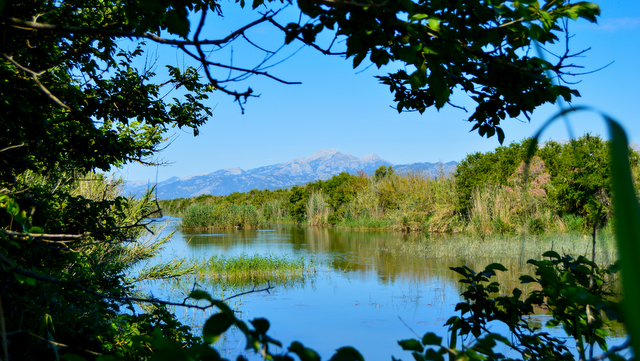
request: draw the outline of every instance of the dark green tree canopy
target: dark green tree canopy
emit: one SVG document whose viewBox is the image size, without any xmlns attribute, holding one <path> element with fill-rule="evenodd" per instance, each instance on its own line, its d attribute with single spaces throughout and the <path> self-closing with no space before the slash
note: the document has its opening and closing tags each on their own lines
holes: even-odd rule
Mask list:
<svg viewBox="0 0 640 361">
<path fill-rule="evenodd" d="M 401 69 L 378 78 L 394 93 L 397 111 L 410 110 L 422 112 L 433 106 L 439 109 L 450 103 L 453 91 L 462 91 L 472 98 L 476 106 L 469 120 L 482 136 L 498 135 L 500 142 L 505 138 L 499 123 L 508 117 L 528 116 L 537 107 L 546 103 L 554 103 L 559 96 L 569 101 L 580 93 L 562 84 L 564 76 L 573 75 L 572 68 L 578 67 L 568 61 L 583 52 L 569 53 L 568 19 L 584 18 L 594 23 L 601 10 L 594 3 L 562 1 L 524 1 L 484 0 L 467 1 L 457 0 L 392 0 L 354 1 L 332 0 L 299 0 L 300 9 L 313 20 L 303 26 L 293 24 L 287 25 L 288 41 L 299 35 L 308 43 L 312 43 L 316 35 L 325 28 L 347 38 L 347 57 L 352 57 L 355 68 L 367 57 L 379 67 L 396 61 Z M 558 42 L 561 36 L 567 42 L 565 51 L 552 63 L 534 55 L 536 42 L 541 47 Z"/>
<path fill-rule="evenodd" d="M 33 0 L 25 2 L 0 1 L 0 23 L 4 32 L 0 50 L 0 66 L 2 105 L 0 109 L 0 165 L 12 171 L 1 174 L 4 181 L 25 170 L 51 171 L 62 168 L 83 170 L 102 169 L 132 161 L 146 161 L 158 148 L 169 127 L 191 128 L 195 133 L 212 113 L 204 102 L 210 92 L 217 90 L 233 96 L 241 105 L 255 94 L 250 87 L 240 91 L 232 89 L 234 81 L 245 79 L 249 75 L 258 75 L 289 83 L 266 72 L 264 60 L 252 68 L 241 68 L 209 57 L 210 52 L 246 36 L 248 29 L 260 24 L 271 24 L 283 31 L 283 43 L 299 39 L 326 54 L 347 55 L 357 67 L 367 56 L 375 65 L 398 64 L 401 69 L 379 78 L 394 93 L 398 111 L 415 110 L 422 112 L 429 107 L 441 108 L 449 103 L 454 89 L 466 93 L 478 104 L 469 119 L 481 135 L 504 137 L 499 123 L 507 117 L 528 116 L 535 108 L 560 96 L 568 101 L 579 92 L 558 82 L 575 66 L 567 62 L 575 55 L 565 51 L 554 64 L 532 55 L 532 44 L 553 44 L 563 35 L 568 39 L 567 20 L 581 17 L 594 22 L 600 11 L 595 4 L 583 2 L 572 4 L 567 1 L 507 1 L 501 0 L 445 1 L 375 0 L 367 2 L 317 0 L 302 0 L 297 3 L 304 16 L 298 23 L 282 24 L 277 16 L 284 3 L 256 0 L 251 4 L 256 11 L 255 19 L 221 39 L 205 39 L 205 28 L 222 15 L 221 4 L 211 0 L 122 2 L 118 0 L 99 1 L 71 0 L 59 1 Z M 159 70 L 141 60 L 146 54 L 145 42 L 153 42 L 166 47 L 175 47 L 200 64 L 200 69 L 171 67 Z M 336 39 L 346 38 L 346 48 L 335 50 L 335 41 L 324 49 L 315 40 L 321 31 L 330 31 Z M 233 70 L 239 75 L 230 79 L 218 76 L 213 69 Z M 257 51 L 268 57 L 274 54 L 251 42 Z"/>
</svg>

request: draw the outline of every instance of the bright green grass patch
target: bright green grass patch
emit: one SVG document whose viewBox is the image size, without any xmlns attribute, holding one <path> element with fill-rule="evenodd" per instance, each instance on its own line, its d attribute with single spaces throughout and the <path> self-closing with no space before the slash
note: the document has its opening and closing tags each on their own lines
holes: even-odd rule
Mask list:
<svg viewBox="0 0 640 361">
<path fill-rule="evenodd" d="M 292 280 L 298 280 L 313 276 L 318 272 L 314 262 L 309 261 L 305 261 L 304 257 L 293 259 L 287 256 L 265 255 L 250 255 L 243 254 L 235 257 L 213 256 L 208 260 L 199 268 L 198 273 L 218 282 L 227 284 L 233 287 L 240 286 L 246 284 L 264 284 L 269 282 L 282 283 L 288 282 Z"/>
</svg>

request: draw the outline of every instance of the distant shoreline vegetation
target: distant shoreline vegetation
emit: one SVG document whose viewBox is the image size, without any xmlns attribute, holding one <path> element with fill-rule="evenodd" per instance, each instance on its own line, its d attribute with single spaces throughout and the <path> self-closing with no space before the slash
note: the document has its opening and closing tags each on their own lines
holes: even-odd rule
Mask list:
<svg viewBox="0 0 640 361">
<path fill-rule="evenodd" d="M 594 227 L 607 227 L 611 216 L 608 143 L 599 137 L 588 135 L 565 143 L 549 141 L 539 147 L 527 170 L 524 162 L 530 139 L 498 148 L 491 152 L 469 154 L 457 167 L 453 174 L 430 177 L 419 173 L 397 174 L 392 167 L 380 166 L 374 175 L 341 173 L 325 181 L 321 180 L 290 188 L 272 191 L 255 189 L 246 193 L 233 193 L 227 196 L 204 195 L 193 198 L 181 198 L 159 202 L 165 212 L 182 217 L 182 227 L 186 229 L 253 229 L 264 228 L 274 222 L 356 229 L 380 229 L 432 233 L 467 233 L 482 237 L 500 234 L 588 231 Z M 631 149 L 630 164 L 635 175 L 640 174 L 639 154 Z"/>
</svg>

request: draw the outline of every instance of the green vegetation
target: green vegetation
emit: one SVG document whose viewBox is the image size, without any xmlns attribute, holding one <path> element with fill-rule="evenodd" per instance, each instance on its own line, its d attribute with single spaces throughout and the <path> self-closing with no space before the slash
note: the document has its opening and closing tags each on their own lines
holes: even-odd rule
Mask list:
<svg viewBox="0 0 640 361">
<path fill-rule="evenodd" d="M 206 261 L 197 270 L 198 277 L 204 280 L 207 284 L 218 283 L 223 284 L 227 287 L 232 287 L 238 289 L 242 286 L 261 286 L 273 283 L 285 283 L 298 280 L 303 280 L 316 274 L 317 270 L 313 264 L 309 262 L 305 262 L 304 258 L 294 259 L 285 256 L 267 255 L 255 255 L 249 256 L 243 253 L 243 255 L 231 257 L 219 256 L 212 257 Z"/>
<path fill-rule="evenodd" d="M 219 214 L 231 212 L 232 206 L 247 208 L 256 227 L 263 227 L 269 222 L 293 222 L 317 226 L 331 225 L 344 228 L 385 229 L 434 233 L 466 233 L 483 238 L 494 235 L 513 235 L 525 232 L 529 234 L 578 232 L 589 233 L 593 227 L 605 227 L 611 215 L 608 143 L 599 137 L 588 135 L 562 144 L 551 141 L 540 147 L 535 146 L 536 154 L 526 165 L 527 153 L 533 141 L 528 139 L 485 153 L 475 153 L 467 156 L 451 176 L 426 177 L 418 173 L 398 174 L 390 167 L 382 166 L 370 177 L 343 173 L 324 181 L 320 180 L 285 190 L 236 193 L 225 197 L 215 196 L 202 196 L 189 200 L 162 201 L 161 205 L 170 209 L 183 209 L 183 225 L 188 228 L 243 228 L 240 216 L 236 216 L 237 221 L 228 221 Z M 629 161 L 635 172 L 640 171 L 640 156 L 632 150 Z M 205 211 L 203 204 L 209 209 L 218 211 Z"/>
<path fill-rule="evenodd" d="M 265 227 L 266 223 L 258 213 L 257 209 L 251 205 L 222 204 L 222 205 L 211 204 L 207 205 L 194 205 L 188 208 L 183 216 L 182 227 L 189 229 L 255 229 Z"/>
<path fill-rule="evenodd" d="M 319 355 L 297 341 L 275 356 L 269 346 L 283 346 L 267 335 L 269 322 L 258 317 L 245 324 L 225 303 L 195 289 L 182 304 L 135 295 L 135 281 L 127 273 L 142 260 L 152 257 L 164 241 L 133 245 L 147 226 L 143 218 L 157 211 L 149 195 L 139 202 L 118 195 L 117 184 L 91 171 L 106 171 L 130 162 L 154 163 L 151 159 L 172 127 L 188 129 L 195 133 L 213 112 L 202 102 L 215 90 L 232 96 L 242 108 L 254 90 L 233 90 L 226 77 L 230 68 L 239 73 L 232 79 L 246 79 L 253 75 L 268 75 L 260 65 L 246 69 L 208 59 L 209 50 L 228 45 L 253 26 L 272 25 L 281 30 L 286 44 L 297 39 L 312 45 L 323 30 L 337 35 L 356 67 L 367 57 L 378 66 L 401 61 L 400 71 L 378 78 L 394 93 L 398 111 L 444 107 L 455 91 L 467 93 L 477 105 L 469 119 L 480 135 L 505 137 L 499 123 L 508 117 L 528 116 L 538 106 L 579 95 L 578 91 L 553 80 L 562 78 L 573 55 L 563 55 L 555 65 L 528 53 L 531 45 L 557 42 L 565 21 L 581 18 L 594 22 L 600 11 L 595 3 L 559 1 L 438 1 L 418 2 L 399 0 L 366 3 L 299 1 L 298 6 L 308 19 L 283 26 L 275 17 L 278 3 L 255 0 L 251 7 L 261 9 L 257 20 L 222 39 L 201 39 L 203 27 L 222 14 L 222 4 L 206 0 L 174 1 L 32 1 L 0 3 L 3 37 L 0 60 L 0 166 L 0 328 L 3 359 L 88 359 L 221 360 L 218 352 L 209 346 L 233 325 L 246 337 L 247 347 L 269 359 L 315 361 Z M 582 140 L 555 161 L 541 149 L 540 177 L 517 178 L 524 155 L 509 160 L 490 184 L 475 184 L 477 178 L 422 180 L 381 171 L 376 180 L 343 174 L 328 180 L 290 189 L 285 197 L 256 200 L 265 218 L 335 224 L 370 219 L 391 219 L 393 227 L 452 230 L 466 229 L 472 221 L 477 233 L 526 226 L 544 231 L 547 209 L 536 206 L 517 212 L 512 224 L 502 208 L 492 209 L 472 202 L 501 186 L 530 198 L 538 183 L 560 219 L 596 228 L 608 217 L 607 197 L 612 193 L 614 223 L 623 273 L 623 318 L 636 351 L 640 349 L 640 246 L 640 209 L 632 181 L 626 137 L 618 124 L 606 117 L 613 138 L 610 168 L 596 141 Z M 399 342 L 416 359 L 502 359 L 493 349 L 498 342 L 525 359 L 571 359 L 565 343 L 529 328 L 526 317 L 538 306 L 552 311 L 552 324 L 560 325 L 577 344 L 581 361 L 597 343 L 611 359 L 621 359 L 618 348 L 606 349 L 606 316 L 613 321 L 620 311 L 609 297 L 605 276 L 614 271 L 583 257 L 574 259 L 547 251 L 544 261 L 528 261 L 536 270 L 536 277 L 522 277 L 522 283 L 536 283 L 540 289 L 524 299 L 517 288 L 510 296 L 494 297 L 499 287 L 489 279 L 504 266 L 493 263 L 477 274 L 466 267 L 455 268 L 467 287 L 457 308 L 462 315 L 450 318 L 448 347 L 435 334 Z M 204 68 L 206 84 L 196 67 L 156 69 L 143 60 L 150 54 L 144 41 L 177 48 Z M 167 310 L 166 305 L 218 309 L 202 327 L 202 337 L 196 336 Z M 142 274 L 139 279 L 177 277 L 191 269 L 167 265 Z M 487 322 L 504 322 L 512 332 L 511 339 L 490 332 Z M 355 348 L 340 348 L 332 360 L 362 360 Z M 489 226 L 479 212 L 502 216 L 498 225 Z M 553 190 L 544 188 L 546 169 Z M 219 80 L 214 70 L 224 69 Z M 189 20 L 201 19 L 193 28 Z M 244 204 L 231 198 L 230 204 Z"/>
</svg>

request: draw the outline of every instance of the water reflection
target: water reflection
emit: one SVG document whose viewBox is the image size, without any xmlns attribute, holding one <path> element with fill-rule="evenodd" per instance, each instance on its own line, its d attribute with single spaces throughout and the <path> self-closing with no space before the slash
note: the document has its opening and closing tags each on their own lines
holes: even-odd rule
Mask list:
<svg viewBox="0 0 640 361">
<path fill-rule="evenodd" d="M 187 257 L 203 260 L 215 255 L 266 254 L 284 255 L 314 260 L 318 275 L 287 281 L 281 280 L 273 283 L 274 289 L 270 292 L 255 293 L 235 300 L 233 306 L 240 310 L 245 321 L 262 316 L 272 321 L 271 336 L 287 345 L 296 339 L 315 349 L 327 360 L 337 348 L 347 345 L 355 346 L 369 360 L 412 357 L 400 349 L 396 341 L 431 332 L 446 335 L 445 321 L 452 316 L 462 288 L 457 274 L 448 267 L 465 265 L 478 271 L 497 259 L 490 254 L 467 257 L 451 254 L 446 257 L 428 257 L 429 243 L 435 241 L 420 234 L 407 234 L 379 231 L 352 231 L 307 227 L 279 227 L 267 230 L 241 230 L 205 232 L 176 232 L 173 240 L 161 257 Z M 515 247 L 511 256 L 498 259 L 510 271 L 499 272 L 496 281 L 501 283 L 505 294 L 518 287 L 526 293 L 532 291 L 519 284 L 519 276 L 533 272 L 517 255 L 519 247 Z M 263 285 L 242 285 L 236 288 L 221 284 L 213 279 L 198 279 L 197 283 L 219 298 Z M 223 346 L 231 360 L 244 349 L 244 344 L 240 336 L 231 334 Z M 399 245 L 410 245 L 413 252 L 392 252 Z M 193 319 L 193 325 L 201 325 L 207 316 Z M 545 316 L 539 316 L 534 319 L 542 324 L 546 321 Z M 189 285 L 175 287 L 188 293 Z"/>
</svg>

